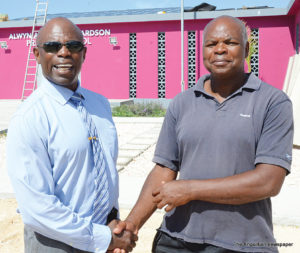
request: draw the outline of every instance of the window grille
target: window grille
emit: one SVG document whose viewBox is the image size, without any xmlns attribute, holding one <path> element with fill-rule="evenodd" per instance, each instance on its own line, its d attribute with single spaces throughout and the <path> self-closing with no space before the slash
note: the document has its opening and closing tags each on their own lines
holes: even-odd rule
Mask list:
<svg viewBox="0 0 300 253">
<path fill-rule="evenodd" d="M 165 33 L 163 32 L 159 32 L 158 35 L 158 98 L 165 98 Z"/>
<path fill-rule="evenodd" d="M 129 50 L 129 62 L 130 60 L 129 67 L 129 97 L 132 98 L 136 98 L 136 33 L 130 33 L 129 40 L 129 45 L 130 43 Z"/>
<path fill-rule="evenodd" d="M 194 31 L 189 31 L 188 34 L 188 88 L 190 88 L 194 86 L 196 82 L 196 32 Z"/>
<path fill-rule="evenodd" d="M 251 29 L 251 40 L 250 42 L 253 49 L 250 61 L 251 71 L 252 72 L 257 76 L 259 76 L 259 29 L 257 28 L 253 29 Z"/>
</svg>

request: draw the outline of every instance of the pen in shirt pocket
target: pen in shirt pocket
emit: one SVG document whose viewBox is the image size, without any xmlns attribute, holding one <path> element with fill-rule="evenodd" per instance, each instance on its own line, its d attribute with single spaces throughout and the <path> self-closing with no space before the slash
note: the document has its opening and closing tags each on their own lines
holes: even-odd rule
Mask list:
<svg viewBox="0 0 300 253">
<path fill-rule="evenodd" d="M 88 137 L 88 140 L 97 140 L 99 139 L 95 136 L 91 137 L 92 136 Z"/>
</svg>

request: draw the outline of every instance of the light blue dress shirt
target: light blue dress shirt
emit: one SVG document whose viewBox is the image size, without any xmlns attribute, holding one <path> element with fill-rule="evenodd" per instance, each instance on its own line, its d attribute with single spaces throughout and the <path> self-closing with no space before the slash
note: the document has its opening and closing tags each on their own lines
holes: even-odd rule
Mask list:
<svg viewBox="0 0 300 253">
<path fill-rule="evenodd" d="M 93 169 L 93 153 L 89 142 L 87 129 L 79 113 L 69 100 L 73 93 L 68 89 L 50 82 L 44 78 L 41 85 L 20 107 L 11 120 L 8 131 L 7 142 L 7 168 L 15 193 L 19 208 L 24 224 L 28 225 L 35 231 L 48 237 L 65 243 L 79 249 L 94 252 L 106 252 L 111 240 L 111 232 L 108 226 L 91 222 L 95 190 Z M 117 133 L 112 119 L 110 107 L 107 99 L 100 95 L 85 89 L 79 86 L 76 91 L 82 94 L 84 98 L 83 104 L 91 115 L 95 124 L 104 149 L 109 188 L 109 211 L 113 207 L 118 208 L 118 174 L 116 168 L 116 161 L 118 153 Z"/>
</svg>

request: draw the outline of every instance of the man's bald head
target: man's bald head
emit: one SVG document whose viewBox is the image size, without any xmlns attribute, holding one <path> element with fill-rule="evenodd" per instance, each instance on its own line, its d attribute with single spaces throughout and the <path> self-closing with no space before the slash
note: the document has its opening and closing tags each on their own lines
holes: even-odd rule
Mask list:
<svg viewBox="0 0 300 253">
<path fill-rule="evenodd" d="M 43 74 L 49 81 L 75 91 L 78 85 L 78 76 L 85 58 L 87 48 L 84 45 L 82 32 L 76 25 L 66 18 L 58 17 L 47 22 L 39 32 L 37 39 L 37 46 L 33 49 L 37 62 L 42 65 Z"/>
<path fill-rule="evenodd" d="M 223 79 L 231 79 L 237 76 L 244 78 L 244 70 L 245 58 L 247 57 L 249 50 L 249 44 L 247 40 L 247 34 L 245 26 L 242 21 L 236 18 L 228 16 L 221 16 L 211 21 L 206 27 L 204 31 L 203 42 L 203 61 L 204 65 L 214 78 Z"/>
<path fill-rule="evenodd" d="M 203 42 L 205 39 L 204 40 L 207 31 L 213 24 L 225 22 L 233 22 L 237 24 L 237 25 L 240 29 L 240 30 L 243 40 L 245 46 L 248 40 L 247 30 L 245 25 L 244 22 L 239 19 L 235 17 L 224 15 L 222 16 L 220 16 L 210 21 L 206 26 L 203 32 Z"/>
<path fill-rule="evenodd" d="M 48 34 L 52 30 L 54 26 L 58 26 L 63 27 L 61 26 L 67 27 L 69 32 L 72 33 L 74 32 L 75 33 L 78 35 L 78 39 L 82 42 L 83 42 L 83 36 L 81 31 L 77 25 L 76 25 L 68 19 L 63 17 L 58 17 L 50 20 L 40 29 L 36 39 L 37 45 L 38 45 L 44 42 L 43 39 L 47 33 Z"/>
</svg>

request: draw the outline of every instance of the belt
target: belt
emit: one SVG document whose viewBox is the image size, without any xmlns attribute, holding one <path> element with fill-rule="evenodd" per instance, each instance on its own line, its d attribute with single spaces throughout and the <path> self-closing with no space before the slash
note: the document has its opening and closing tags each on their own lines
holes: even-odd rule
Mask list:
<svg viewBox="0 0 300 253">
<path fill-rule="evenodd" d="M 107 217 L 107 224 L 108 224 L 113 220 L 118 218 L 118 209 L 117 209 L 114 207 L 113 207 Z"/>
</svg>

